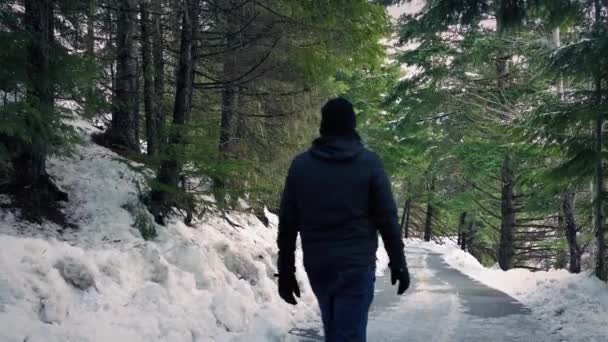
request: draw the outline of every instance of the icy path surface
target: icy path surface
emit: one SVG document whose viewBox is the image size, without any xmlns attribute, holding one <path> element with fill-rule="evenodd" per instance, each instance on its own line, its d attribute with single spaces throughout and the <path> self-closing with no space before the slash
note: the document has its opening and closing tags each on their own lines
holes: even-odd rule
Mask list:
<svg viewBox="0 0 608 342">
<path fill-rule="evenodd" d="M 547 333 L 525 307 L 508 295 L 477 282 L 457 271 L 448 267 L 439 255 L 420 248 L 409 248 L 407 252 L 408 263 L 413 279 L 412 286 L 404 296 L 398 298 L 395 293 L 396 288 L 390 286 L 388 277 L 380 277 L 376 285 L 376 292 L 370 315 L 368 330 L 368 340 L 374 342 L 386 341 L 439 342 L 501 342 L 532 341 L 536 342 L 561 341 L 557 337 Z M 302 341 L 323 341 L 313 330 L 305 332 L 294 332 L 302 337 Z"/>
</svg>

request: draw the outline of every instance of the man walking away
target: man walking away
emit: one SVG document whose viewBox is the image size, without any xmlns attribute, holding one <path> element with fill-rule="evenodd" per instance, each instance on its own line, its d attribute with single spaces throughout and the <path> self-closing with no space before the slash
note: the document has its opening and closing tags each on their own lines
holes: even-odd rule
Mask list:
<svg viewBox="0 0 608 342">
<path fill-rule="evenodd" d="M 301 234 L 305 269 L 321 310 L 326 342 L 365 342 L 368 312 L 374 293 L 376 252 L 379 232 L 389 257 L 392 283 L 399 282 L 398 294 L 402 294 L 409 286 L 410 280 L 404 254 L 396 206 L 390 187 L 390 182 L 379 157 L 364 147 L 356 130 L 356 119 L 352 104 L 345 99 L 338 98 L 330 100 L 322 109 L 321 137 L 315 140 L 311 148 L 294 159 L 288 173 L 281 201 L 278 238 L 279 256 L 279 295 L 288 303 L 295 305 L 300 293 L 295 274 L 295 254 L 297 234 Z"/>
</svg>

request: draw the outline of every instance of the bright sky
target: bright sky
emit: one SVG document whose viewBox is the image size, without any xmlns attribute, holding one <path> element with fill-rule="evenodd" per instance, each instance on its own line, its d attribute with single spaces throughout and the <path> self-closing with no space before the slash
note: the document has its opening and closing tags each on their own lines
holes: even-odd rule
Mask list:
<svg viewBox="0 0 608 342">
<path fill-rule="evenodd" d="M 420 12 L 423 8 L 425 4 L 426 0 L 410 0 L 400 5 L 390 6 L 388 9 L 389 14 L 394 18 L 397 19 L 404 14 L 415 14 Z M 496 24 L 494 19 L 489 19 L 482 21 L 481 26 L 487 29 L 496 29 Z"/>
<path fill-rule="evenodd" d="M 402 4 L 389 7 L 388 10 L 389 14 L 396 20 L 403 14 L 415 14 L 421 11 L 425 4 L 425 0 L 411 0 Z M 416 68 L 409 67 L 406 65 L 401 65 L 402 73 L 403 73 L 402 77 L 410 77 L 417 72 Z M 388 49 L 389 54 L 393 54 L 395 50 L 416 48 L 417 44 L 410 44 L 403 47 L 397 48 L 393 46 Z M 388 62 L 392 61 L 392 56 L 387 59 Z"/>
<path fill-rule="evenodd" d="M 425 0 L 411 0 L 399 5 L 391 6 L 388 10 L 391 16 L 397 19 L 403 14 L 413 14 L 419 12 L 423 7 L 425 3 Z"/>
</svg>

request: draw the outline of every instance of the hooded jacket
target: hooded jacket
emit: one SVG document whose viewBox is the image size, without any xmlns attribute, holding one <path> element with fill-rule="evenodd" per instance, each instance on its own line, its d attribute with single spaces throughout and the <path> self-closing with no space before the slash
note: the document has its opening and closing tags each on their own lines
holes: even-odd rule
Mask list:
<svg viewBox="0 0 608 342">
<path fill-rule="evenodd" d="M 289 170 L 280 205 L 278 242 L 279 250 L 279 273 L 295 272 L 295 257 L 296 239 L 299 231 L 301 237 L 305 269 L 309 272 L 358 268 L 374 268 L 379 232 L 383 239 L 392 267 L 406 267 L 396 205 L 391 190 L 389 179 L 378 156 L 364 147 L 358 138 L 338 137 L 323 137 L 316 140 L 311 148 L 294 159 Z"/>
</svg>

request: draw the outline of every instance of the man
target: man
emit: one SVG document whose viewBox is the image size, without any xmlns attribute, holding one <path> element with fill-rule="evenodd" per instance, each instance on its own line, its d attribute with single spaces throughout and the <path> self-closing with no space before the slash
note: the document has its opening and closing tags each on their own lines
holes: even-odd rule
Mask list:
<svg viewBox="0 0 608 342">
<path fill-rule="evenodd" d="M 294 159 L 289 170 L 281 202 L 278 239 L 279 255 L 279 295 L 288 303 L 295 305 L 300 292 L 295 275 L 295 255 L 297 232 L 301 234 L 305 270 L 320 306 L 326 342 L 365 342 L 368 312 L 374 293 L 376 252 L 379 231 L 390 260 L 391 277 L 393 285 L 399 280 L 398 295 L 402 294 L 409 286 L 410 281 L 405 259 L 396 208 L 388 177 L 378 156 L 363 147 L 356 129 L 356 119 L 352 104 L 345 99 L 337 98 L 331 100 L 322 108 L 321 135 L 307 152 L 301 154 Z"/>
</svg>

